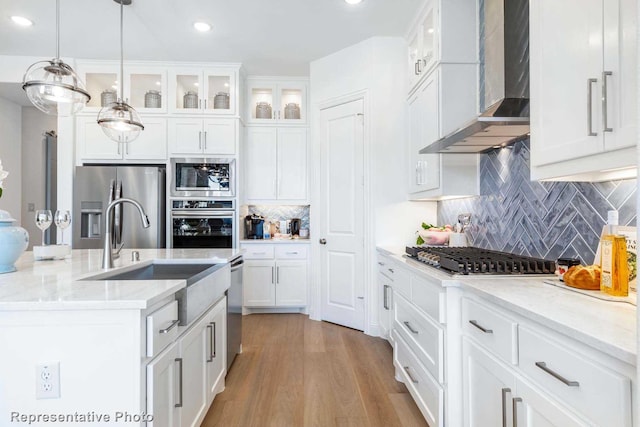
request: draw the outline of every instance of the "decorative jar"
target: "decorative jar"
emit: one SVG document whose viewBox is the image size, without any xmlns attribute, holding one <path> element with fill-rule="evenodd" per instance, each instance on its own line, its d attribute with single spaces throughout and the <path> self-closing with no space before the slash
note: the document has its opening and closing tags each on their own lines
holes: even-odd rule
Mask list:
<svg viewBox="0 0 640 427">
<path fill-rule="evenodd" d="M 196 92 L 192 91 L 188 91 L 184 94 L 183 99 L 183 108 L 188 109 L 197 109 L 198 107 L 198 95 Z"/>
<path fill-rule="evenodd" d="M 145 93 L 144 102 L 145 109 L 146 108 L 161 108 L 161 95 L 159 91 L 155 90 L 150 90 Z"/>
<path fill-rule="evenodd" d="M 223 92 L 218 92 L 214 98 L 214 109 L 229 109 L 230 101 L 230 97 L 229 93 Z"/>
<path fill-rule="evenodd" d="M 26 249 L 28 247 L 29 239 L 28 233 L 24 228 L 12 225 L 17 221 L 6 211 L 0 209 L 0 273 L 6 273 L 16 271 L 15 262 Z"/>
</svg>

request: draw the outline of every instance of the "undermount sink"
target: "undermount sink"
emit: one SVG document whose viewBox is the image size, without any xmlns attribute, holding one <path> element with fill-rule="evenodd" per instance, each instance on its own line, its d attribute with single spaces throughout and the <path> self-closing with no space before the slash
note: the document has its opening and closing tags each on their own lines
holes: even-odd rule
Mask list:
<svg viewBox="0 0 640 427">
<path fill-rule="evenodd" d="M 84 281 L 92 281 L 115 280 L 125 281 L 130 280 L 187 280 L 187 286 L 198 281 L 201 278 L 213 272 L 220 264 L 196 264 L 180 263 L 176 264 L 162 263 L 153 263 L 151 264 L 124 271 L 110 271 L 82 279 Z"/>
</svg>

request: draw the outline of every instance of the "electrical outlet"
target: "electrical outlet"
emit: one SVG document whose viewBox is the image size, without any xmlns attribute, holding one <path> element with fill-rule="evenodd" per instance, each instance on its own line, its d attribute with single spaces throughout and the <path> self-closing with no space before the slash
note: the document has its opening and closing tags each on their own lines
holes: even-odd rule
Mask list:
<svg viewBox="0 0 640 427">
<path fill-rule="evenodd" d="M 36 399 L 51 399 L 60 397 L 60 366 L 59 362 L 53 362 L 49 363 L 43 363 L 36 365 Z"/>
<path fill-rule="evenodd" d="M 35 203 L 28 203 L 28 212 L 35 212 Z"/>
</svg>

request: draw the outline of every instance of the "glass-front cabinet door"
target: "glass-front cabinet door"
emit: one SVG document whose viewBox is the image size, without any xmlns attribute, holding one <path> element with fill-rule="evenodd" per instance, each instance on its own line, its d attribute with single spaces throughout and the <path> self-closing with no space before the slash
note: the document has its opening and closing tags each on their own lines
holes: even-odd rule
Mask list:
<svg viewBox="0 0 640 427">
<path fill-rule="evenodd" d="M 156 68 L 151 68 L 138 67 L 125 69 L 125 96 L 128 100 L 128 103 L 139 112 L 150 113 L 165 113 L 167 110 L 167 86 L 166 71 Z"/>
<path fill-rule="evenodd" d="M 439 34 L 437 1 L 431 1 L 422 25 L 421 35 L 422 41 L 421 39 L 422 74 L 428 73 L 439 60 L 438 43 Z"/>
<path fill-rule="evenodd" d="M 97 112 L 104 106 L 116 101 L 119 95 L 119 67 L 117 63 L 110 64 L 107 63 L 103 64 L 83 64 L 77 67 L 80 77 L 85 84 L 91 98 L 85 107 L 81 112 Z"/>
<path fill-rule="evenodd" d="M 307 86 L 306 82 L 296 81 L 281 81 L 275 82 L 267 80 L 249 80 L 247 83 L 247 109 L 248 107 L 247 115 L 249 122 L 258 123 L 272 123 L 287 124 L 302 123 L 306 122 L 306 108 Z"/>
<path fill-rule="evenodd" d="M 171 72 L 169 79 L 170 111 L 174 113 L 189 114 L 207 114 L 211 115 L 226 114 L 236 114 L 236 70 L 223 68 L 209 69 L 180 70 Z"/>
</svg>

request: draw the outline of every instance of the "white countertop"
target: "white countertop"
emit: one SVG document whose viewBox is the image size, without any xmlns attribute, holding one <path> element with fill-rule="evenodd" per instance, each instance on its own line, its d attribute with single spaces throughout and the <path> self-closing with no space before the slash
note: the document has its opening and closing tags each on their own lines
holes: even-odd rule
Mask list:
<svg viewBox="0 0 640 427">
<path fill-rule="evenodd" d="M 409 267 L 415 272 L 441 281 L 443 286 L 459 286 L 484 298 L 488 301 L 584 343 L 634 366 L 636 365 L 637 342 L 636 307 L 628 303 L 604 301 L 544 283 L 543 278 L 527 276 L 476 276 L 450 275 L 402 256 L 399 248 L 377 248 L 380 252 Z"/>
<path fill-rule="evenodd" d="M 298 243 L 303 244 L 310 244 L 310 238 L 300 238 L 296 239 L 286 238 L 274 238 L 272 239 L 241 239 L 240 242 L 242 244 L 294 244 Z"/>
<path fill-rule="evenodd" d="M 126 281 L 78 281 L 105 271 L 101 270 L 102 249 L 94 250 L 73 250 L 71 256 L 62 260 L 34 261 L 32 252 L 25 252 L 16 263 L 17 272 L 0 274 L 0 311 L 28 310 L 91 309 L 144 309 L 185 287 L 186 280 Z M 226 263 L 241 254 L 240 249 L 139 249 L 140 261 L 133 263 L 131 259 L 131 250 L 124 249 L 119 259 L 114 260 L 115 269 L 129 270 L 128 266 L 149 264 L 154 261 L 160 262 L 211 263 Z"/>
</svg>

